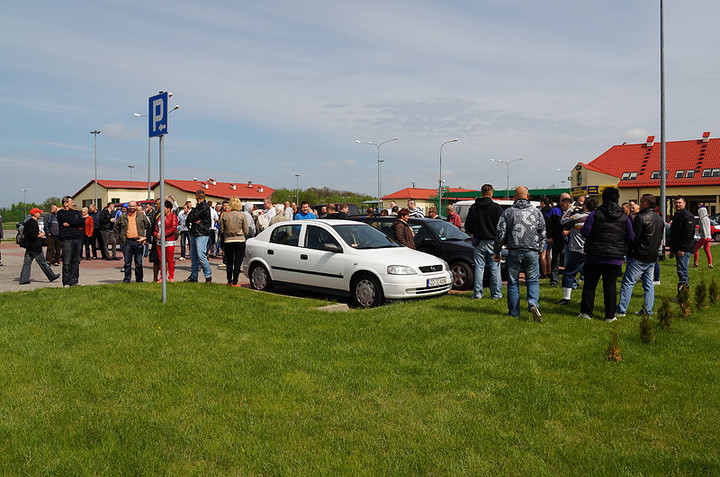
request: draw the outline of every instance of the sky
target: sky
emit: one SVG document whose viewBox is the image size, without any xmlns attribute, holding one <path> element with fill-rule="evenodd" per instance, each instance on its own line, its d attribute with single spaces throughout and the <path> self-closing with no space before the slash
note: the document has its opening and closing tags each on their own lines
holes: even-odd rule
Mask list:
<svg viewBox="0 0 720 477">
<path fill-rule="evenodd" d="M 164 146 L 165 178 L 259 183 L 273 188 L 324 187 L 378 195 L 378 148 L 355 141 L 379 143 L 399 137 L 381 147 L 383 195 L 411 186 L 437 188 L 442 145 L 442 185 L 475 189 L 488 182 L 498 189 L 505 188 L 507 165 L 490 161 L 524 160 L 510 164 L 510 184 L 532 187 L 567 186 L 568 171 L 579 162 L 589 162 L 615 144 L 643 142 L 649 134 L 660 138 L 660 0 L 554 0 L 350 1 L 222 0 L 155 2 L 128 0 L 6 1 L 0 8 L 0 207 L 74 194 L 94 177 L 93 130 L 97 130 L 97 173 L 99 179 L 148 180 L 148 120 L 132 113 L 148 113 L 148 98 L 163 90 L 173 92 L 170 103 L 181 107 L 170 115 Z M 704 131 L 720 136 L 716 104 L 720 104 L 720 69 L 715 56 L 720 49 L 719 2 L 708 0 L 665 1 L 666 140 L 699 139 Z M 152 139 L 151 180 L 158 180 L 158 139 Z"/>
</svg>

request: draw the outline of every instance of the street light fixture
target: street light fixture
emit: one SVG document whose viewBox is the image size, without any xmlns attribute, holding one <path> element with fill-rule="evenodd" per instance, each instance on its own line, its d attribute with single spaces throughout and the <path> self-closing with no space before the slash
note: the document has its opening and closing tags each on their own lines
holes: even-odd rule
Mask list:
<svg viewBox="0 0 720 477">
<path fill-rule="evenodd" d="M 98 207 L 97 198 L 97 152 L 96 141 L 97 135 L 102 132 L 99 130 L 94 130 L 89 133 L 93 135 L 94 145 L 94 181 L 95 185 L 94 190 L 95 194 L 94 201 L 95 206 Z"/>
<path fill-rule="evenodd" d="M 506 195 L 508 199 L 510 198 L 509 193 L 509 167 L 512 163 L 523 160 L 524 156 L 519 158 L 511 161 L 498 160 L 491 158 L 490 161 L 494 162 L 503 163 L 505 164 L 507 168 L 506 177 Z"/>
<path fill-rule="evenodd" d="M 400 138 L 396 137 L 378 144 L 377 143 L 360 141 L 361 140 L 355 140 L 356 143 L 361 144 L 366 144 L 375 146 L 377 149 L 378 175 L 378 188 L 377 207 L 380 208 L 382 207 L 382 190 L 381 167 L 381 163 L 385 161 L 380 159 L 380 147 L 385 144 L 394 141 L 396 141 Z"/>
<path fill-rule="evenodd" d="M 147 195 L 147 199 L 151 201 L 151 139 L 148 135 L 148 172 Z M 134 113 L 133 116 L 140 118 L 148 118 L 148 115 L 143 115 L 139 113 Z M 169 110 L 168 114 L 176 110 L 181 106 L 176 105 L 171 109 Z M 169 96 L 172 96 L 172 93 L 169 93 Z"/>
<path fill-rule="evenodd" d="M 295 174 L 296 178 L 296 206 L 300 206 L 298 205 L 299 201 L 299 180 L 300 174 Z"/>
<path fill-rule="evenodd" d="M 442 197 L 442 149 L 446 144 L 459 141 L 457 137 L 448 141 L 445 141 L 440 147 L 440 167 L 439 171 L 438 200 L 438 209 L 437 213 L 441 215 L 442 207 L 442 203 L 441 205 Z"/>
<path fill-rule="evenodd" d="M 570 186 L 571 185 L 572 186 L 572 173 L 573 169 L 568 170 L 559 168 L 556 168 L 557 171 L 562 172 L 566 172 L 569 174 L 566 180 L 571 182 Z M 564 183 L 566 182 L 565 180 L 561 180 L 563 187 L 564 189 Z"/>
<path fill-rule="evenodd" d="M 26 206 L 27 202 L 26 197 L 26 193 L 31 189 L 29 187 L 25 188 L 20 189 L 23 193 L 23 216 L 20 221 L 24 221 L 24 219 L 26 215 Z"/>
<path fill-rule="evenodd" d="M 132 173 L 135 166 L 133 165 L 128 165 L 128 167 L 130 170 L 130 181 L 132 181 Z"/>
</svg>

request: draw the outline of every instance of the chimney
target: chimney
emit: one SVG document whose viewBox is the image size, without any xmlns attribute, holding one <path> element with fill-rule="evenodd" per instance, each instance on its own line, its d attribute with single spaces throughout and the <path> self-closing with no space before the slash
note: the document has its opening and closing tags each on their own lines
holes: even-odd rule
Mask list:
<svg viewBox="0 0 720 477">
<path fill-rule="evenodd" d="M 203 182 L 200 183 L 201 188 L 208 189 L 209 189 L 209 185 L 207 183 Z"/>
<path fill-rule="evenodd" d="M 702 136 L 702 142 L 704 143 L 708 143 L 710 138 L 710 132 L 708 131 L 706 132 L 704 132 Z"/>
<path fill-rule="evenodd" d="M 248 188 L 252 188 L 252 181 L 248 181 Z"/>
<path fill-rule="evenodd" d="M 259 187 L 258 190 L 258 192 L 263 192 L 263 187 Z"/>
<path fill-rule="evenodd" d="M 654 143 L 655 137 L 656 136 L 648 136 L 647 140 L 646 141 L 646 146 L 648 147 L 652 147 Z"/>
<path fill-rule="evenodd" d="M 215 183 L 217 183 L 215 179 L 209 178 L 208 181 L 210 184 L 215 185 L 217 184 Z"/>
<path fill-rule="evenodd" d="M 229 185 L 231 190 L 236 190 L 236 185 L 231 183 Z"/>
</svg>

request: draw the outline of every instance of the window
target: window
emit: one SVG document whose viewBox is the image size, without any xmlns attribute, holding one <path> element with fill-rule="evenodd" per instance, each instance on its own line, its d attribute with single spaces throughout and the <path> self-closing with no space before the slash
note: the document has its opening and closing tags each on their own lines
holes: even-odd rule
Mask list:
<svg viewBox="0 0 720 477">
<path fill-rule="evenodd" d="M 660 171 L 653 171 L 651 177 L 651 179 L 660 179 Z"/>
<path fill-rule="evenodd" d="M 720 177 L 720 168 L 714 168 L 716 169 L 712 169 L 712 177 Z"/>
<path fill-rule="evenodd" d="M 675 174 L 675 179 L 679 179 L 683 178 L 685 170 L 677 170 Z"/>
<path fill-rule="evenodd" d="M 283 244 L 283 245 L 298 246 L 299 236 L 301 225 L 293 225 L 290 224 L 277 227 L 272 233 L 270 239 L 270 243 Z"/>
<path fill-rule="evenodd" d="M 625 174 L 624 172 L 622 179 L 625 180 L 636 180 L 638 173 L 639 172 L 626 172 Z"/>
<path fill-rule="evenodd" d="M 702 177 L 711 177 L 712 175 L 712 169 L 704 169 L 702 172 Z"/>
<path fill-rule="evenodd" d="M 688 178 L 694 178 L 695 171 L 693 170 L 687 170 L 686 173 L 685 177 Z"/>
<path fill-rule="evenodd" d="M 630 172 L 624 172 L 622 176 L 621 180 L 629 180 L 630 176 Z"/>
<path fill-rule="evenodd" d="M 320 227 L 309 225 L 305 235 L 305 247 L 316 250 L 324 250 L 324 244 L 333 244 L 340 248 L 340 245 L 328 231 Z"/>
<path fill-rule="evenodd" d="M 120 198 L 111 198 L 110 202 L 112 202 L 114 204 L 119 204 L 120 202 Z"/>
</svg>

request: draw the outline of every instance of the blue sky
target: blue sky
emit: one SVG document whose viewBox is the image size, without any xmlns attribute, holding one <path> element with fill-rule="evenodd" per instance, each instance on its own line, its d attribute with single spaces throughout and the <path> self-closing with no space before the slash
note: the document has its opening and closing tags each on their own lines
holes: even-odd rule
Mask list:
<svg viewBox="0 0 720 477">
<path fill-rule="evenodd" d="M 531 2 L 510 0 L 440 1 L 203 1 L 7 1 L 0 10 L 0 207 L 22 200 L 21 188 L 30 187 L 29 202 L 74 193 L 93 177 L 93 128 L 103 131 L 97 138 L 99 179 L 129 179 L 131 163 L 135 180 L 147 180 L 147 119 L 134 118 L 133 112 L 147 113 L 147 99 L 162 89 L 175 93 L 170 103 L 182 106 L 172 114 L 165 143 L 166 177 L 176 179 L 204 178 L 294 188 L 299 173 L 301 188 L 319 186 L 377 194 L 377 149 L 354 140 L 381 142 L 397 136 L 400 140 L 382 146 L 384 195 L 407 186 L 437 187 L 440 144 L 458 136 L 459 141 L 443 147 L 443 178 L 449 187 L 479 188 L 485 181 L 504 188 L 506 167 L 488 160 L 526 158 L 511 166 L 511 185 L 560 186 L 568 174 L 556 171 L 590 161 L 616 143 L 644 141 L 646 135 L 659 135 L 659 1 L 633 0 Z M 667 140 L 699 138 L 704 130 L 719 136 L 720 70 L 715 59 L 720 47 L 720 33 L 715 24 L 720 4 L 707 0 L 665 1 Z M 153 143 L 152 177 L 157 180 L 157 145 Z"/>
</svg>

